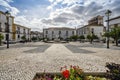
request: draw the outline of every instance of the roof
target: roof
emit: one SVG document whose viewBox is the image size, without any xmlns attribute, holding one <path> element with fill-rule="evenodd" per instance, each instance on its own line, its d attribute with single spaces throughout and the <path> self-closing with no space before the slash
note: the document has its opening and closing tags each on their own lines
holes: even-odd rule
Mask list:
<svg viewBox="0 0 120 80">
<path fill-rule="evenodd" d="M 114 19 L 119 19 L 120 17 L 120 16 L 119 16 L 109 19 L 109 21 L 116 20 Z M 107 22 L 108 20 L 104 20 Z"/>
<path fill-rule="evenodd" d="M 44 34 L 42 32 L 36 31 L 31 31 L 31 34 Z"/>
<path fill-rule="evenodd" d="M 1 11 L 0 10 L 0 14 L 6 15 L 5 14 L 5 13 Z M 9 17 L 13 18 L 15 17 L 11 16 Z"/>
<path fill-rule="evenodd" d="M 71 30 L 76 30 L 74 28 L 62 27 L 52 27 L 48 28 L 44 28 L 47 30 L 50 29 L 48 30 L 53 29 L 62 30 L 66 29 Z"/>
<path fill-rule="evenodd" d="M 30 29 L 32 29 L 18 24 L 14 24 L 14 25 L 25 28 Z"/>
<path fill-rule="evenodd" d="M 102 25 L 98 25 L 94 24 L 96 25 L 93 24 L 91 25 L 86 25 L 82 27 L 76 29 L 81 29 L 86 27 L 97 26 L 105 26 L 101 24 Z"/>
</svg>

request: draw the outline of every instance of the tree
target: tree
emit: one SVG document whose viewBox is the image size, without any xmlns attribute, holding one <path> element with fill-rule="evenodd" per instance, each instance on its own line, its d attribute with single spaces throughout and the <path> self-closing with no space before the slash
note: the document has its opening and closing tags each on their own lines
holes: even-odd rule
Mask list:
<svg viewBox="0 0 120 80">
<path fill-rule="evenodd" d="M 102 35 L 105 37 L 110 37 L 110 32 L 106 32 Z"/>
<path fill-rule="evenodd" d="M 37 39 L 38 38 L 33 36 L 31 39 L 32 41 L 36 41 Z"/>
<path fill-rule="evenodd" d="M 92 36 L 91 35 L 87 35 L 87 39 L 88 39 L 91 44 L 92 42 Z"/>
<path fill-rule="evenodd" d="M 112 28 L 110 32 L 107 32 L 102 36 L 109 37 L 113 38 L 116 43 L 116 46 L 118 46 L 118 39 L 120 39 L 120 27 L 116 27 Z"/>
<path fill-rule="evenodd" d="M 25 41 L 26 40 L 26 36 L 22 36 L 21 39 Z"/>
<path fill-rule="evenodd" d="M 116 43 L 116 46 L 118 46 L 118 40 L 120 37 L 120 28 L 116 27 L 112 28 L 110 33 L 110 37 L 113 38 Z"/>
<path fill-rule="evenodd" d="M 87 35 L 87 39 L 90 41 L 91 45 L 94 39 L 99 39 L 97 35 L 91 34 L 93 35 Z"/>
<path fill-rule="evenodd" d="M 79 36 L 76 35 L 69 37 L 75 41 L 77 41 L 78 37 Z"/>
<path fill-rule="evenodd" d="M 82 41 L 82 40 L 86 38 L 84 37 L 86 36 L 83 35 L 79 36 L 80 41 Z"/>
<path fill-rule="evenodd" d="M 0 47 L 2 43 L 2 39 L 4 39 L 4 37 L 0 32 Z"/>
<path fill-rule="evenodd" d="M 94 39 L 99 39 L 98 36 L 93 34 L 92 37 Z"/>
</svg>

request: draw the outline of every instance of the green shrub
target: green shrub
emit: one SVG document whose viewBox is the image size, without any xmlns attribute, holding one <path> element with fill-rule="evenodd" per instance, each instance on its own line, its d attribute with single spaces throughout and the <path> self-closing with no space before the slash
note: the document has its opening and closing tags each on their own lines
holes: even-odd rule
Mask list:
<svg viewBox="0 0 120 80">
<path fill-rule="evenodd" d="M 107 70 L 107 78 L 111 79 L 112 80 L 120 80 L 120 64 L 111 63 L 107 63 L 106 66 L 109 70 Z"/>
</svg>

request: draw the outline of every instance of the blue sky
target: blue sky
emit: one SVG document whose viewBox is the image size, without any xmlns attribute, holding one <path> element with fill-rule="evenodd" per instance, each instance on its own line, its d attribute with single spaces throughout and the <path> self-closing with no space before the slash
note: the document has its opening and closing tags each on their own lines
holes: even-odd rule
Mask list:
<svg viewBox="0 0 120 80">
<path fill-rule="evenodd" d="M 88 20 L 91 18 L 96 16 L 99 15 L 105 16 L 105 14 L 104 14 L 107 9 L 110 9 L 112 12 L 112 16 L 110 17 L 115 17 L 120 15 L 120 0 L 0 0 L 0 10 L 4 12 L 8 9 L 15 18 L 15 23 L 29 27 L 33 29 L 34 30 L 38 30 L 42 31 L 43 28 L 48 27 L 55 27 L 53 26 L 62 27 L 71 27 L 75 28 L 76 26 L 79 27 L 81 26 L 79 25 L 86 25 Z"/>
</svg>

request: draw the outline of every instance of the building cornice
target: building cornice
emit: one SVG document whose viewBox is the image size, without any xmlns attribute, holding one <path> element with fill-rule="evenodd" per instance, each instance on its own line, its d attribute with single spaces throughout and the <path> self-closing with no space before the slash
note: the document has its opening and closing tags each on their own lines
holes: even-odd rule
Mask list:
<svg viewBox="0 0 120 80">
<path fill-rule="evenodd" d="M 23 27 L 24 28 L 32 30 L 30 29 L 32 28 L 30 28 L 17 24 L 14 23 L 15 26 Z"/>
<path fill-rule="evenodd" d="M 115 17 L 108 20 L 110 21 L 115 20 L 115 19 L 119 19 L 120 17 L 120 16 Z M 108 21 L 107 19 L 106 22 Z"/>
<path fill-rule="evenodd" d="M 5 13 L 1 11 L 0 10 L 0 14 L 6 15 L 5 14 Z M 12 18 L 14 18 L 14 16 L 9 16 Z"/>
<path fill-rule="evenodd" d="M 66 30 L 64 29 L 72 30 L 76 30 L 74 28 L 62 27 L 52 27 L 48 28 L 44 28 L 44 30 L 51 30 L 49 29 L 58 30 Z"/>
</svg>

